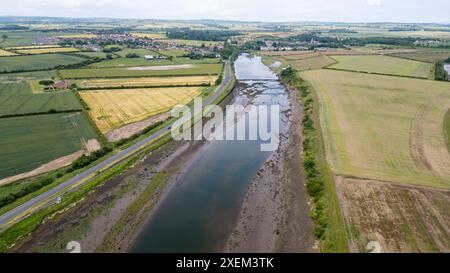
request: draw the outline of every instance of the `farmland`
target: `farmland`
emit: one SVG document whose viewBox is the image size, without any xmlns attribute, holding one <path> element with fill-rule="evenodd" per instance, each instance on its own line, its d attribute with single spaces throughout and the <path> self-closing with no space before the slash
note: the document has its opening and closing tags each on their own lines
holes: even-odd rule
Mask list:
<svg viewBox="0 0 450 273">
<path fill-rule="evenodd" d="M 56 48 L 60 48 L 60 46 L 59 45 L 29 45 L 25 46 L 19 46 L 6 48 L 9 50 L 23 50 L 40 49 Z"/>
<path fill-rule="evenodd" d="M 81 110 L 82 106 L 76 97 L 71 91 L 51 93 L 32 94 L 30 86 L 28 82 L 22 82 L 18 83 L 0 83 L 0 116 L 21 115 L 35 113 L 45 113 L 51 111 L 74 111 Z"/>
<path fill-rule="evenodd" d="M 296 69 L 300 71 L 323 68 L 324 67 L 331 65 L 335 63 L 335 60 L 327 56 L 321 55 L 321 56 L 306 58 L 298 60 L 290 60 L 289 63 Z"/>
<path fill-rule="evenodd" d="M 450 191 L 437 190 L 419 187 L 413 187 L 348 178 L 337 178 L 337 185 L 338 193 L 345 216 L 351 251 L 357 253 L 366 252 L 367 243 L 371 241 L 380 242 L 382 253 L 407 253 L 430 252 L 434 253 L 450 251 L 450 230 L 448 224 L 450 220 Z"/>
<path fill-rule="evenodd" d="M 130 77 L 140 77 L 161 76 L 196 75 L 216 75 L 220 74 L 222 66 L 221 64 L 197 64 L 195 65 L 181 66 L 158 67 L 159 66 L 147 67 L 112 68 L 75 69 L 63 70 L 59 71 L 61 77 L 68 79 L 98 78 Z"/>
<path fill-rule="evenodd" d="M 61 47 L 58 47 L 54 48 L 41 48 L 29 49 L 25 49 L 15 50 L 17 53 L 27 55 L 41 54 L 54 53 L 71 53 L 79 51 L 78 49 L 74 48 Z"/>
<path fill-rule="evenodd" d="M 157 87 L 166 86 L 173 86 L 196 85 L 214 85 L 216 80 L 217 80 L 217 76 L 189 76 L 185 77 L 157 77 L 135 78 L 125 78 L 103 79 L 77 80 L 76 83 L 80 88 L 94 88 L 117 87 L 123 86 L 126 87 L 138 87 L 159 86 Z"/>
<path fill-rule="evenodd" d="M 177 104 L 187 104 L 195 97 L 202 93 L 203 88 L 199 87 L 182 87 L 178 88 L 141 89 L 89 91 L 79 92 L 83 99 L 91 109 L 89 113 L 92 119 L 97 125 L 101 132 L 105 134 L 111 130 L 135 122 L 169 111 Z"/>
<path fill-rule="evenodd" d="M 143 56 L 140 58 L 116 58 L 111 60 L 107 60 L 89 65 L 89 67 L 96 68 L 107 68 L 122 67 L 143 66 L 149 66 L 168 65 L 175 64 L 171 61 L 167 60 L 153 60 L 151 61 L 145 60 Z"/>
<path fill-rule="evenodd" d="M 41 70 L 50 69 L 58 66 L 65 65 L 76 64 L 81 62 L 86 59 L 80 57 L 60 54 L 39 54 L 41 55 L 20 56 L 4 57 L 0 58 L 0 72 L 28 71 L 37 70 Z"/>
<path fill-rule="evenodd" d="M 0 50 L 0 57 L 13 56 L 18 54 L 11 52 L 1 49 Z"/>
<path fill-rule="evenodd" d="M 84 148 L 84 142 L 96 138 L 96 134 L 82 113 L 68 113 L 64 114 L 43 115 L 22 117 L 6 118 L 0 119 L 0 152 L 0 179 L 32 170 L 57 158 L 71 154 Z"/>
<path fill-rule="evenodd" d="M 372 73 L 392 75 L 405 76 L 423 78 L 430 78 L 433 67 L 430 63 L 426 63 L 417 61 L 409 60 L 387 56 L 373 55 L 366 56 L 332 56 L 338 63 L 330 66 L 330 68 L 350 71 Z"/>
<path fill-rule="evenodd" d="M 392 56 L 408 59 L 426 62 L 434 63 L 439 61 L 444 60 L 450 57 L 450 51 L 434 50 L 433 51 L 429 50 L 420 50 L 422 51 L 404 53 L 400 53 L 390 54 Z"/>
<path fill-rule="evenodd" d="M 443 126 L 444 117 L 448 110 L 450 97 L 450 84 L 423 80 L 328 70 L 314 70 L 300 73 L 302 77 L 309 82 L 318 93 L 321 106 L 320 119 L 327 157 L 335 174 L 362 177 L 368 179 L 407 183 L 445 188 L 450 188 L 450 155 L 446 147 Z"/>
<path fill-rule="evenodd" d="M 163 39 L 167 37 L 166 36 L 164 33 L 142 33 L 136 32 L 131 34 L 133 35 L 133 36 L 141 38 L 159 39 Z"/>
</svg>

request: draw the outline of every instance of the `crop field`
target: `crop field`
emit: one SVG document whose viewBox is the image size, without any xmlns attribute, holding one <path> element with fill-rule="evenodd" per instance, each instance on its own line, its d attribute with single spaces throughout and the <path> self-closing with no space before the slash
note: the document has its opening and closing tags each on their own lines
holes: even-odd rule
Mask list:
<svg viewBox="0 0 450 273">
<path fill-rule="evenodd" d="M 156 77 L 134 78 L 125 78 L 103 79 L 77 80 L 76 83 L 80 88 L 94 88 L 117 87 L 144 87 L 155 86 L 159 87 L 164 86 L 172 86 L 195 85 L 202 85 L 207 84 L 214 85 L 218 77 L 216 76 L 188 76 L 186 77 Z"/>
<path fill-rule="evenodd" d="M 95 131 L 82 113 L 69 113 L 65 114 L 59 114 L 6 118 L 0 119 L 0 152 L 0 179 L 26 172 L 34 169 L 57 158 L 71 154 L 85 148 L 84 143 L 91 139 L 97 138 Z"/>
<path fill-rule="evenodd" d="M 23 82 L 19 83 L 0 83 L 0 116 L 11 115 L 19 115 L 35 113 L 44 113 L 51 110 L 60 111 L 70 111 L 81 110 L 82 106 L 76 96 L 71 91 L 50 93 L 33 94 L 30 86 L 28 82 Z"/>
<path fill-rule="evenodd" d="M 43 48 L 31 49 L 27 49 L 15 50 L 17 53 L 27 55 L 41 54 L 54 53 L 69 53 L 78 52 L 79 50 L 75 48 L 71 47 L 59 47 L 55 48 Z"/>
<path fill-rule="evenodd" d="M 137 122 L 156 115 L 170 111 L 175 105 L 188 103 L 195 97 L 201 94 L 204 88 L 198 87 L 182 87 L 180 88 L 139 89 L 108 90 L 79 92 L 83 99 L 89 106 L 91 110 L 89 114 L 100 130 L 104 134 L 112 130 L 131 123 Z"/>
<path fill-rule="evenodd" d="M 18 54 L 11 52 L 1 49 L 0 50 L 0 57 L 10 56 L 14 56 Z"/>
<path fill-rule="evenodd" d="M 107 54 L 108 53 L 100 52 L 77 52 L 77 55 L 80 55 L 92 58 L 96 57 L 101 58 L 106 58 Z"/>
<path fill-rule="evenodd" d="M 62 77 L 68 79 L 98 78 L 134 77 L 164 76 L 206 75 L 217 75 L 221 73 L 222 65 L 220 64 L 197 64 L 193 65 L 159 66 L 137 67 L 115 68 L 103 68 L 81 69 L 71 69 L 58 71 Z"/>
<path fill-rule="evenodd" d="M 332 56 L 338 63 L 330 66 L 329 68 L 352 71 L 358 72 L 375 73 L 382 74 L 414 77 L 423 78 L 429 78 L 433 69 L 433 65 L 429 63 L 403 59 L 388 56 L 374 55 L 369 55 L 365 56 Z"/>
<path fill-rule="evenodd" d="M 58 45 L 28 45 L 26 46 L 22 46 L 10 47 L 6 49 L 9 50 L 23 50 L 40 49 L 56 48 L 60 48 L 62 46 Z"/>
<path fill-rule="evenodd" d="M 320 104 L 320 118 L 327 159 L 335 174 L 360 178 L 446 188 L 450 188 L 450 154 L 445 143 L 444 118 L 450 106 L 450 83 L 432 81 L 408 78 L 366 74 L 324 69 L 302 72 L 301 76 L 310 83 L 317 92 Z"/>
<path fill-rule="evenodd" d="M 419 252 L 446 253 L 450 252 L 450 228 L 448 224 L 450 220 L 450 191 L 419 187 L 413 187 L 348 178 L 349 179 L 337 178 L 336 185 L 346 224 L 351 252 L 360 253 L 367 252 L 366 245 L 372 241 L 380 242 L 382 253 L 415 253 Z"/>
<path fill-rule="evenodd" d="M 450 57 L 450 51 L 420 51 L 416 52 L 406 53 L 401 53 L 389 54 L 392 56 L 397 57 L 414 60 L 433 63 L 443 60 L 445 60 Z"/>
<path fill-rule="evenodd" d="M 156 52 L 151 50 L 145 49 L 134 49 L 127 48 L 115 53 L 121 57 L 126 57 L 127 54 L 133 53 L 138 55 L 142 58 L 144 58 L 145 55 L 151 55 L 155 56 L 160 55 Z"/>
<path fill-rule="evenodd" d="M 169 60 L 145 60 L 143 56 L 139 58 L 116 58 L 111 60 L 107 60 L 96 63 L 89 65 L 89 67 L 98 68 L 106 68 L 123 67 L 144 66 L 170 65 L 175 63 Z"/>
<path fill-rule="evenodd" d="M 327 56 L 321 55 L 317 57 L 306 58 L 298 60 L 289 60 L 288 62 L 296 69 L 300 71 L 302 71 L 314 69 L 318 69 L 334 64 L 336 61 L 329 57 Z"/>
<path fill-rule="evenodd" d="M 62 65 L 78 64 L 86 59 L 80 57 L 60 54 L 41 54 L 39 55 L 20 56 L 4 57 L 0 58 L 0 72 L 26 71 L 37 70 L 41 70 L 50 69 Z"/>
</svg>

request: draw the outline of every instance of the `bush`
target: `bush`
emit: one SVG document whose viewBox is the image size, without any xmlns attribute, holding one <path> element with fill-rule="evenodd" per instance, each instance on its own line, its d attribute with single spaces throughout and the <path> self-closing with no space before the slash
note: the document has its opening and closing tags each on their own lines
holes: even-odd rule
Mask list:
<svg viewBox="0 0 450 273">
<path fill-rule="evenodd" d="M 49 185 L 55 181 L 53 177 L 43 177 L 34 182 L 31 183 L 22 188 L 18 189 L 18 191 L 14 193 L 10 193 L 10 194 L 1 198 L 0 199 L 0 208 L 10 204 L 19 199 L 27 195 L 37 191 L 48 185 Z"/>
<path fill-rule="evenodd" d="M 42 80 L 38 82 L 40 83 L 38 84 L 45 86 L 50 86 L 54 84 L 54 81 L 52 80 Z"/>
</svg>

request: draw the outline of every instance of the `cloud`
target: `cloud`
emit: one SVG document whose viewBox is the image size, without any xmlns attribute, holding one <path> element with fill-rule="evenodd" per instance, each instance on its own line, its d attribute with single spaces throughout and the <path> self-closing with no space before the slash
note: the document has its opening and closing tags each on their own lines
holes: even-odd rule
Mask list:
<svg viewBox="0 0 450 273">
<path fill-rule="evenodd" d="M 202 0 L 134 0 L 130 1 L 116 0 L 3 0 L 0 15 L 42 16 L 65 17 L 99 17 L 122 18 L 167 19 L 218 19 L 256 21 L 319 21 L 362 22 L 392 21 L 413 22 L 450 22 L 450 1 L 444 0 L 392 0 L 292 0 L 215 0 L 208 1 Z M 377 12 L 373 12 L 368 6 L 377 7 Z"/>
<path fill-rule="evenodd" d="M 366 0 L 366 3 L 370 6 L 381 6 L 382 4 L 382 0 Z"/>
</svg>

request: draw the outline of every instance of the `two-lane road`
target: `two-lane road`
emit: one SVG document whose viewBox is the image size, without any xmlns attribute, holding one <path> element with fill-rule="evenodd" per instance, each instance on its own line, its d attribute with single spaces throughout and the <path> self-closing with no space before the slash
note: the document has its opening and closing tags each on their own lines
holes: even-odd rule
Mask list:
<svg viewBox="0 0 450 273">
<path fill-rule="evenodd" d="M 154 134 L 122 151 L 110 157 L 99 164 L 88 169 L 80 174 L 65 182 L 34 198 L 0 216 L 0 227 L 7 225 L 16 218 L 24 216 L 40 205 L 52 202 L 54 197 L 65 192 L 73 187 L 86 182 L 93 178 L 99 172 L 109 167 L 113 166 L 119 162 L 130 157 L 138 151 L 147 146 L 154 141 L 170 132 L 172 126 L 167 126 Z M 230 64 L 227 60 L 225 64 L 225 76 L 220 86 L 216 88 L 215 92 L 203 104 L 208 105 L 214 102 L 223 92 L 230 83 L 232 78 Z M 201 109 L 194 109 L 195 114 Z"/>
</svg>

